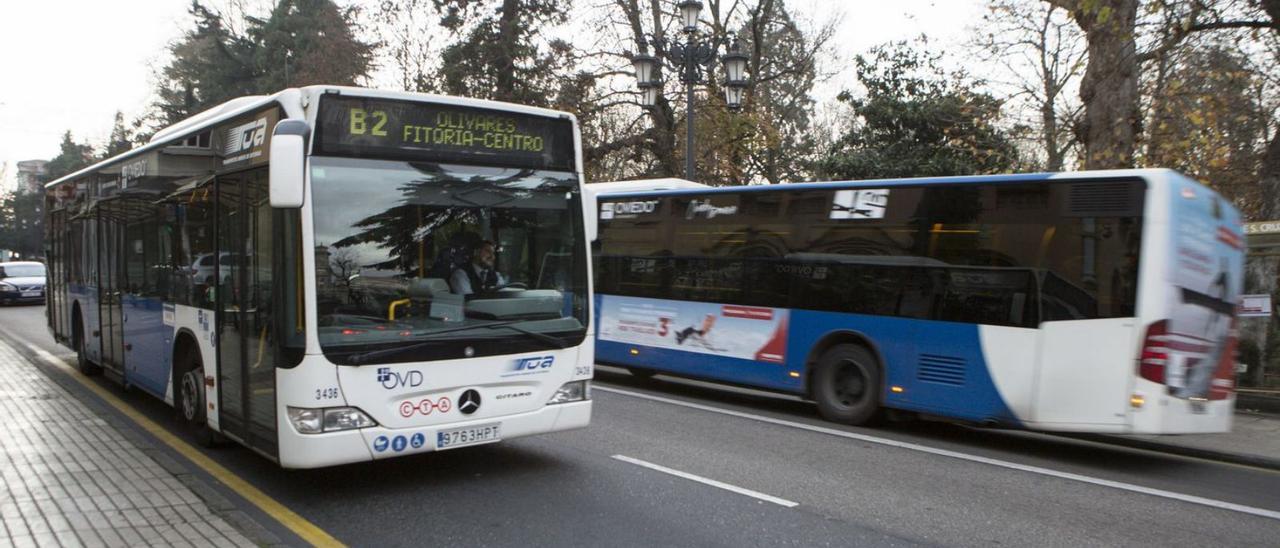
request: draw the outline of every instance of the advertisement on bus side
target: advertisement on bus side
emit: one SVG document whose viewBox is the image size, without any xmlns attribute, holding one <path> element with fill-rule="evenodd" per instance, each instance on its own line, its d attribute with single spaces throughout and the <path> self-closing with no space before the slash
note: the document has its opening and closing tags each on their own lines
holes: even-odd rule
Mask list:
<svg viewBox="0 0 1280 548">
<path fill-rule="evenodd" d="M 724 304 L 675 301 L 606 295 L 601 298 L 599 336 L 600 340 L 782 364 L 785 360 L 789 310 L 785 309 Z"/>
<path fill-rule="evenodd" d="M 1174 266 L 1169 270 L 1172 286 L 1168 341 L 1171 352 L 1165 382 L 1173 396 L 1181 398 L 1214 400 L 1226 398 L 1234 388 L 1233 367 L 1235 315 L 1241 292 L 1244 254 L 1239 214 L 1235 209 L 1203 188 L 1189 181 L 1180 181 L 1174 187 L 1172 237 Z"/>
</svg>

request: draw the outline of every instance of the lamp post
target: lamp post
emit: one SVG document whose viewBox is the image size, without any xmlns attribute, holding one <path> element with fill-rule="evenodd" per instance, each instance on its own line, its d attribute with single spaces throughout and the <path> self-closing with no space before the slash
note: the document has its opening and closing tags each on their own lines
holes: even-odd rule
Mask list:
<svg viewBox="0 0 1280 548">
<path fill-rule="evenodd" d="M 631 56 L 642 104 L 647 108 L 655 107 L 662 88 L 661 68 L 664 63 L 679 74 L 679 81 L 685 85 L 687 108 L 686 149 L 686 179 L 695 180 L 694 145 L 694 86 L 705 82 L 704 75 L 709 70 L 723 41 L 699 33 L 698 24 L 702 3 L 697 0 L 683 0 L 678 5 L 682 26 L 683 39 L 668 40 L 652 35 L 647 36 L 661 57 L 639 54 Z M 746 72 L 748 57 L 741 49 L 736 37 L 727 47 L 726 53 L 720 57 L 725 69 L 724 85 L 726 102 L 730 110 L 737 111 L 741 106 L 745 90 L 749 83 Z M 648 44 L 642 36 L 639 46 L 642 52 Z"/>
</svg>

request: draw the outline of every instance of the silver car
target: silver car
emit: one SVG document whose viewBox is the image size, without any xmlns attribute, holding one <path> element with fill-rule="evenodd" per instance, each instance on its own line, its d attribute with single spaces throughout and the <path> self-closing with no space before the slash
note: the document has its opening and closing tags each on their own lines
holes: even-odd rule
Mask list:
<svg viewBox="0 0 1280 548">
<path fill-rule="evenodd" d="M 35 303 L 43 303 L 45 299 L 46 270 L 44 265 L 38 262 L 16 261 L 14 262 L 0 262 L 0 305 Z"/>
</svg>

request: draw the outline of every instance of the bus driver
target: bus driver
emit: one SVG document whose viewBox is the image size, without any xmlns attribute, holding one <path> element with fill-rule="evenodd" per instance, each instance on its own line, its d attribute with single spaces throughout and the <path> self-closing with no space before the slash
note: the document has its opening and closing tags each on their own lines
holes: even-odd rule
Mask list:
<svg viewBox="0 0 1280 548">
<path fill-rule="evenodd" d="M 506 285 L 507 279 L 495 269 L 495 244 L 491 241 L 485 240 L 476 244 L 471 255 L 470 262 L 454 270 L 450 279 L 450 285 L 453 292 L 460 295 L 470 295 L 474 293 L 484 293 L 494 291 Z"/>
</svg>

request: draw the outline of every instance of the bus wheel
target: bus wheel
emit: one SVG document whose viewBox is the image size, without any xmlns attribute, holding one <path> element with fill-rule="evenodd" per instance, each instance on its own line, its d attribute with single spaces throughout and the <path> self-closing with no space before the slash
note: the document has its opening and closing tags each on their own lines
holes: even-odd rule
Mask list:
<svg viewBox="0 0 1280 548">
<path fill-rule="evenodd" d="M 819 360 L 813 375 L 811 394 L 817 404 L 822 417 L 830 421 L 854 425 L 861 425 L 872 421 L 879 411 L 880 399 L 881 371 L 874 356 L 864 347 L 851 344 L 842 344 L 834 347 L 825 352 Z"/>
<path fill-rule="evenodd" d="M 77 369 L 83 374 L 87 376 L 94 376 L 102 373 L 102 367 L 89 360 L 86 349 L 86 343 L 84 339 L 82 322 L 77 321 L 73 330 L 73 344 L 77 354 Z"/>
<path fill-rule="evenodd" d="M 198 359 L 188 356 L 178 365 L 183 367 L 184 372 L 179 379 L 176 405 L 183 423 L 186 428 L 191 431 L 200 445 L 210 447 L 217 445 L 217 434 L 207 425 L 207 418 L 205 398 L 205 392 L 202 388 L 204 383 L 204 370 Z"/>
</svg>

